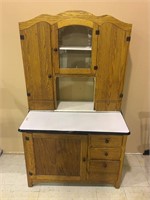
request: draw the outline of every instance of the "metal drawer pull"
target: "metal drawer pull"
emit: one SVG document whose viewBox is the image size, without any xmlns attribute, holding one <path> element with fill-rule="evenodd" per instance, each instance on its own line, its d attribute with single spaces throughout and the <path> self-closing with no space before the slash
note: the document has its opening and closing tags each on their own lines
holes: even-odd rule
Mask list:
<svg viewBox="0 0 150 200">
<path fill-rule="evenodd" d="M 105 143 L 109 143 L 109 139 L 107 137 L 105 140 Z"/>
<path fill-rule="evenodd" d="M 108 152 L 105 152 L 105 156 L 108 156 Z"/>
<path fill-rule="evenodd" d="M 104 163 L 103 166 L 105 168 L 107 168 L 107 163 Z"/>
<path fill-rule="evenodd" d="M 85 156 L 82 160 L 83 160 L 84 163 L 86 160 Z"/>
</svg>

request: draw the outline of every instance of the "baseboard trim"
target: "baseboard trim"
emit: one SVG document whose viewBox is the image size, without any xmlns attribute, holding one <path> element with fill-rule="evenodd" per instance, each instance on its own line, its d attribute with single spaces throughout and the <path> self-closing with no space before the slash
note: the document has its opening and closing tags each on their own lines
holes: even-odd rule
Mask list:
<svg viewBox="0 0 150 200">
<path fill-rule="evenodd" d="M 21 153 L 21 155 L 25 153 L 23 152 L 4 152 L 2 153 L 6 155 L 7 154 L 15 154 L 18 155 L 16 154 L 20 155 Z"/>
<path fill-rule="evenodd" d="M 127 152 L 124 154 L 128 155 L 132 155 L 130 154 L 135 155 L 143 155 L 143 153 L 138 153 L 140 152 L 136 153 L 127 153 Z"/>
</svg>

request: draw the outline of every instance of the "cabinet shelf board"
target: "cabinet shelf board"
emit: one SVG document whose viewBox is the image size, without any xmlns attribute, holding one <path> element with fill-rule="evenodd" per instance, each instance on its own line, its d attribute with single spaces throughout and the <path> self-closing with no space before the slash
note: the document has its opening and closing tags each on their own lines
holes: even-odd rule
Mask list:
<svg viewBox="0 0 150 200">
<path fill-rule="evenodd" d="M 81 47 L 69 46 L 68 47 L 66 46 L 64 47 L 59 47 L 59 50 L 68 50 L 81 51 L 91 51 L 92 49 L 93 48 L 89 46 L 85 47 Z"/>
</svg>

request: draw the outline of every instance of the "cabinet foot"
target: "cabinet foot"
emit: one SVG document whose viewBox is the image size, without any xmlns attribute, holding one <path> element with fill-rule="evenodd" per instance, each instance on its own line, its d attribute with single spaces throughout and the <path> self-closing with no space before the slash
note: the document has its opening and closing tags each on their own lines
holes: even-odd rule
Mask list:
<svg viewBox="0 0 150 200">
<path fill-rule="evenodd" d="M 113 186 L 117 189 L 121 188 L 120 187 L 120 183 L 117 183 Z"/>
<path fill-rule="evenodd" d="M 32 187 L 33 185 L 32 181 L 28 181 L 28 187 Z"/>
<path fill-rule="evenodd" d="M 31 177 L 27 177 L 28 187 L 32 187 L 33 185 L 33 181 L 29 178 Z"/>
</svg>

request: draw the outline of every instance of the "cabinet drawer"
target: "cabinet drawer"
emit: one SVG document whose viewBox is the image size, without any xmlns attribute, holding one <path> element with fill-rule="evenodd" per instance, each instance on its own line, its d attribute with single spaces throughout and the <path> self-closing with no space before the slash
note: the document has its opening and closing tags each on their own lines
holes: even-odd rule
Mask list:
<svg viewBox="0 0 150 200">
<path fill-rule="evenodd" d="M 121 146 L 122 144 L 123 137 L 121 136 L 104 135 L 103 135 L 92 135 L 88 136 L 90 137 L 90 146 L 93 147 L 114 147 Z"/>
<path fill-rule="evenodd" d="M 89 148 L 89 159 L 94 160 L 102 159 L 103 160 L 119 160 L 121 156 L 121 148 L 114 148 L 116 149 L 110 148 Z"/>
<path fill-rule="evenodd" d="M 91 160 L 89 161 L 88 172 L 91 173 L 97 174 L 102 173 L 110 173 L 117 174 L 119 170 L 120 162 L 118 161 L 112 161 L 100 160 L 102 161 L 96 160 Z"/>
</svg>

